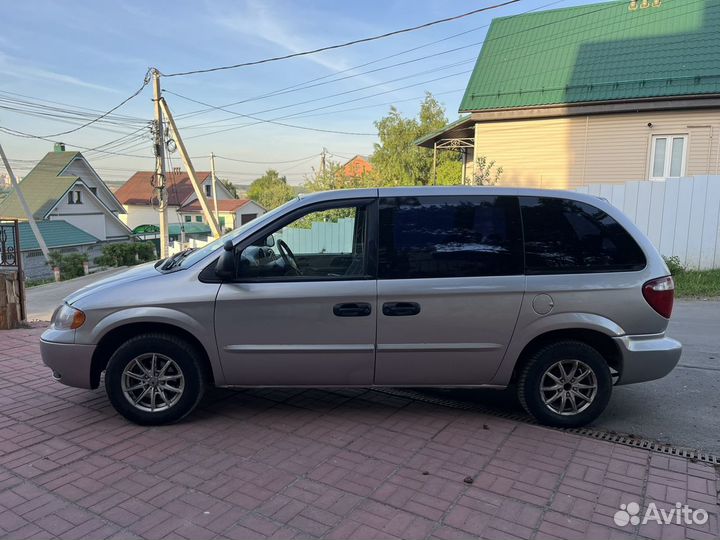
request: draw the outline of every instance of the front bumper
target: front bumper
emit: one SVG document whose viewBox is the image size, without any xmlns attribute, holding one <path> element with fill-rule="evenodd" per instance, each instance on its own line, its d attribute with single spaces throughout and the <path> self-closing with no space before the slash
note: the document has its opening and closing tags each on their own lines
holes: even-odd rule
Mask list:
<svg viewBox="0 0 720 540">
<path fill-rule="evenodd" d="M 617 383 L 619 385 L 655 380 L 663 377 L 672 371 L 677 364 L 681 355 L 682 349 L 681 343 L 662 334 L 650 335 L 625 336 L 614 338 L 621 354 L 621 364 L 620 377 Z"/>
<path fill-rule="evenodd" d="M 69 386 L 81 388 L 91 389 L 91 370 L 92 358 L 96 345 L 71 344 L 47 341 L 41 338 L 40 346 L 43 363 L 53 370 L 53 378 Z"/>
</svg>

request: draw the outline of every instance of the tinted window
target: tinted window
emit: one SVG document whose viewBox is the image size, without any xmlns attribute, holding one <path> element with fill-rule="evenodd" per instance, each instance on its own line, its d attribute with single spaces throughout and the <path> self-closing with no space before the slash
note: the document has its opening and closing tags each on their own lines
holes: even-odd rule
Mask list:
<svg viewBox="0 0 720 540">
<path fill-rule="evenodd" d="M 389 279 L 510 275 L 522 273 L 522 249 L 520 220 L 517 200 L 513 197 L 477 196 L 473 197 L 416 197 L 386 198 L 380 200 L 380 224 L 379 279 Z"/>
<path fill-rule="evenodd" d="M 644 254 L 629 233 L 609 215 L 594 206 L 580 202 L 556 198 L 520 197 L 524 229 L 526 272 L 532 274 L 599 272 L 641 270 L 646 264 Z"/>
</svg>

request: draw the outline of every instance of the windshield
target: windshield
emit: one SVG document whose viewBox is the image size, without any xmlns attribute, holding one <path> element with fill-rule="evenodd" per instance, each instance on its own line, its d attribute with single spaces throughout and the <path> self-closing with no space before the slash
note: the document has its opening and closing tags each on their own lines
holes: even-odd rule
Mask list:
<svg viewBox="0 0 720 540">
<path fill-rule="evenodd" d="M 244 232 L 250 228 L 260 223 L 270 220 L 283 211 L 288 206 L 297 200 L 297 197 L 280 206 L 233 230 L 204 246 L 193 251 L 183 258 L 178 263 L 174 268 L 182 267 L 186 268 L 191 266 L 213 253 L 221 249 L 227 240 L 234 240 Z"/>
</svg>

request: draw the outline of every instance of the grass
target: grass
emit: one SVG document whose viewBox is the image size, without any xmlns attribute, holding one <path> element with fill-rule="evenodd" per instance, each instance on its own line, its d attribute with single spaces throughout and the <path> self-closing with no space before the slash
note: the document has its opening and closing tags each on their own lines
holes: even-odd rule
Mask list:
<svg viewBox="0 0 720 540">
<path fill-rule="evenodd" d="M 46 284 L 55 282 L 54 278 L 44 278 L 40 279 L 26 279 L 25 284 L 25 289 L 30 288 Z"/>
<path fill-rule="evenodd" d="M 703 271 L 685 270 L 678 272 L 673 272 L 673 277 L 675 281 L 676 293 L 676 297 L 681 298 L 716 297 L 720 297 L 720 269 Z"/>
<path fill-rule="evenodd" d="M 689 270 L 683 267 L 678 257 L 665 258 L 665 260 L 675 281 L 675 295 L 679 298 L 695 298 L 720 297 L 720 269 L 705 270 L 701 271 L 697 270 Z"/>
</svg>

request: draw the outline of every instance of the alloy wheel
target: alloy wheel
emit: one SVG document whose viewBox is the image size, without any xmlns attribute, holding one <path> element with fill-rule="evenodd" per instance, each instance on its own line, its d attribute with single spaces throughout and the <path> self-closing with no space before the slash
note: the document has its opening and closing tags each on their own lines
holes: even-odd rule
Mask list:
<svg viewBox="0 0 720 540">
<path fill-rule="evenodd" d="M 598 393 L 598 385 L 595 373 L 587 364 L 578 360 L 561 360 L 551 365 L 542 375 L 540 390 L 542 400 L 546 407 L 556 414 L 567 416 L 578 414 L 585 410 L 591 405 Z"/>
<path fill-rule="evenodd" d="M 151 413 L 164 411 L 175 405 L 182 397 L 185 387 L 185 377 L 179 365 L 169 357 L 158 353 L 146 353 L 136 357 L 127 364 L 122 373 L 121 382 L 123 394 L 130 404 L 140 410 Z"/>
</svg>

